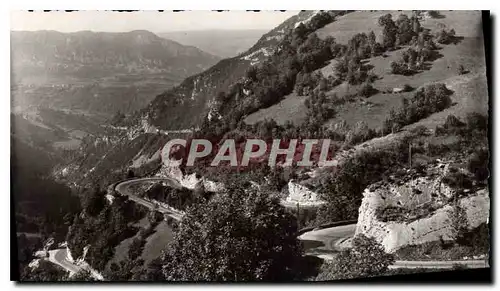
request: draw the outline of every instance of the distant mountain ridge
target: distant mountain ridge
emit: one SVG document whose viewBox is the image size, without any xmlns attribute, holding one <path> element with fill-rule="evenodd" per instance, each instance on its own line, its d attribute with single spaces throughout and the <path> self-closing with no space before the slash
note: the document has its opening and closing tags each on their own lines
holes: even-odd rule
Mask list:
<svg viewBox="0 0 500 291">
<path fill-rule="evenodd" d="M 219 57 L 212 55 L 194 47 L 182 45 L 174 41 L 162 38 L 149 31 L 141 30 L 115 33 L 83 31 L 71 33 L 63 33 L 55 31 L 11 31 L 11 58 L 14 75 L 39 74 L 62 76 L 69 74 L 79 77 L 88 77 L 109 76 L 115 74 L 146 73 L 169 73 L 183 78 L 201 71 L 209 67 L 219 60 Z"/>
<path fill-rule="evenodd" d="M 159 36 L 176 41 L 184 45 L 191 45 L 199 48 L 207 52 L 224 58 L 233 57 L 245 51 L 257 42 L 262 35 L 269 31 L 267 30 L 194 30 L 190 31 L 178 31 L 157 33 Z"/>
</svg>

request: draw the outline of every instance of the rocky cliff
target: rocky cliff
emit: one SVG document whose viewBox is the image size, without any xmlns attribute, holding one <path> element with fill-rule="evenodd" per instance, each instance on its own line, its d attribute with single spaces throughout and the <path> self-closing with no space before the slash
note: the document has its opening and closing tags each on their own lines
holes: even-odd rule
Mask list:
<svg viewBox="0 0 500 291">
<path fill-rule="evenodd" d="M 454 240 L 455 229 L 452 218 L 455 204 L 464 210 L 469 230 L 487 221 L 489 214 L 489 193 L 487 188 L 473 191 L 469 191 L 468 195 L 457 199 L 455 203 L 451 202 L 457 194 L 455 190 L 441 182 L 442 177 L 448 170 L 449 164 L 441 164 L 430 170 L 434 175 L 419 177 L 398 183 L 391 183 L 387 185 L 373 185 L 365 190 L 361 206 L 360 205 L 356 234 L 362 234 L 373 237 L 384 246 L 387 252 L 393 252 L 404 246 L 440 240 Z M 381 209 L 387 209 L 391 208 L 400 213 L 389 218 L 385 215 L 381 215 Z"/>
</svg>

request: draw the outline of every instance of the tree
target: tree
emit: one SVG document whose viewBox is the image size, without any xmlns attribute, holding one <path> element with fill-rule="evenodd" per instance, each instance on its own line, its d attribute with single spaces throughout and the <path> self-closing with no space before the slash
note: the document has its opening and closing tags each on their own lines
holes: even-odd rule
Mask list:
<svg viewBox="0 0 500 291">
<path fill-rule="evenodd" d="M 139 257 L 142 253 L 144 246 L 146 242 L 144 238 L 140 237 L 142 238 L 135 238 L 132 242 L 129 247 L 128 254 L 128 256 L 130 260 L 134 260 Z"/>
<path fill-rule="evenodd" d="M 377 91 L 370 82 L 365 82 L 361 87 L 359 90 L 359 95 L 367 98 L 371 96 L 377 92 Z"/>
<path fill-rule="evenodd" d="M 397 32 L 397 27 L 393 20 L 392 19 L 392 15 L 389 13 L 385 15 L 380 17 L 378 21 L 379 25 L 383 27 L 383 41 L 382 45 L 387 49 L 392 49 L 395 47 Z"/>
<path fill-rule="evenodd" d="M 368 44 L 370 48 L 371 54 L 373 56 L 379 55 L 380 49 L 379 43 L 377 43 L 375 34 L 373 30 L 369 33 L 368 38 Z"/>
<path fill-rule="evenodd" d="M 302 40 L 306 37 L 309 32 L 309 31 L 305 25 L 301 22 L 295 29 L 294 32 L 295 36 L 299 39 L 303 39 Z"/>
<path fill-rule="evenodd" d="M 489 176 L 489 171 L 488 167 L 489 161 L 489 151 L 485 148 L 481 148 L 472 153 L 468 160 L 467 167 L 470 172 L 474 174 L 476 180 L 481 181 L 486 180 Z"/>
<path fill-rule="evenodd" d="M 100 213 L 101 210 L 105 207 L 106 203 L 105 192 L 101 191 L 97 186 L 93 191 L 85 193 L 84 194 L 82 198 L 83 200 L 82 202 L 85 213 L 86 213 L 91 216 L 95 216 Z"/>
<path fill-rule="evenodd" d="M 297 227 L 295 218 L 284 209 L 279 203 L 279 199 L 271 196 L 268 192 L 258 190 L 244 182 L 244 184 L 232 185 L 225 192 L 216 194 L 208 203 L 201 204 L 195 204 L 190 208 L 181 222 L 174 240 L 165 251 L 164 266 L 164 273 L 166 280 L 183 281 L 274 281 L 291 280 L 296 277 L 295 269 L 302 252 L 296 236 Z"/>
<path fill-rule="evenodd" d="M 126 177 L 128 179 L 134 178 L 135 176 L 134 171 L 132 169 L 128 169 Z"/>
<path fill-rule="evenodd" d="M 435 19 L 440 18 L 444 17 L 441 15 L 440 11 L 432 10 L 428 10 L 428 12 L 427 12 L 430 17 Z"/>
<path fill-rule="evenodd" d="M 421 26 L 419 21 L 415 14 L 411 18 L 412 25 L 413 31 L 414 34 L 417 35 L 419 34 L 421 30 Z"/>
<path fill-rule="evenodd" d="M 382 245 L 379 244 L 374 238 L 359 234 L 353 240 L 353 248 L 345 250 L 339 253 L 333 263 L 325 263 L 322 267 L 321 271 L 316 278 L 317 281 L 340 280 L 344 279 L 363 278 L 383 275 L 387 272 L 388 268 L 394 261 L 393 255 L 386 253 Z"/>
<path fill-rule="evenodd" d="M 130 259 L 126 259 L 121 261 L 118 263 L 114 263 L 116 262 L 111 263 L 109 270 L 105 272 L 104 276 L 107 280 L 114 281 L 126 281 L 130 280 L 133 274 L 133 269 L 137 266 L 136 262 L 130 260 Z"/>
<path fill-rule="evenodd" d="M 458 74 L 461 75 L 467 74 L 468 72 L 463 65 L 459 65 L 457 69 Z"/>
<path fill-rule="evenodd" d="M 400 41 L 399 45 L 403 45 L 409 43 L 414 35 L 414 28 L 411 21 L 408 17 L 408 16 L 404 14 L 400 14 L 397 20 L 396 21 L 397 30 Z"/>
</svg>

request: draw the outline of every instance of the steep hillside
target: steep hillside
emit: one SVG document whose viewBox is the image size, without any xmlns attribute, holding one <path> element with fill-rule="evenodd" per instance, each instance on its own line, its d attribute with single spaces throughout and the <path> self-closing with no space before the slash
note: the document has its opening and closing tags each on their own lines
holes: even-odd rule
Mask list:
<svg viewBox="0 0 500 291">
<path fill-rule="evenodd" d="M 194 46 L 214 55 L 226 58 L 233 57 L 245 51 L 257 42 L 262 35 L 268 32 L 267 30 L 202 30 L 198 31 L 179 31 L 158 33 L 159 36 L 164 38 L 173 40 L 185 45 Z"/>
<path fill-rule="evenodd" d="M 381 55 L 368 58 L 362 61 L 377 78 L 371 84 L 377 91 L 368 98 L 355 99 L 335 107 L 335 117 L 328 121 L 327 125 L 333 126 L 338 123 L 346 122 L 349 126 L 353 127 L 359 122 L 365 122 L 373 129 L 381 128 L 386 117 L 392 109 L 397 110 L 401 104 L 401 99 L 410 97 L 412 92 L 392 92 L 402 89 L 405 84 L 415 88 L 434 82 L 442 82 L 456 92 L 452 97 L 456 105 L 440 114 L 442 120 L 448 115 L 460 111 L 459 116 L 463 116 L 467 112 L 477 111 L 487 113 L 487 105 L 486 70 L 484 44 L 482 30 L 481 15 L 480 11 L 442 11 L 440 18 L 434 19 L 423 14 L 420 18 L 420 25 L 432 34 L 436 33 L 443 29 L 454 29 L 460 40 L 456 43 L 440 44 L 439 57 L 432 62 L 429 69 L 410 75 L 399 75 L 391 73 L 391 62 L 400 60 L 405 49 L 388 51 Z M 411 17 L 412 11 L 357 11 L 340 17 L 335 21 L 316 31 L 317 35 L 322 39 L 333 36 L 338 43 L 347 44 L 356 34 L 374 32 L 376 40 L 380 42 L 383 36 L 383 27 L 377 22 L 381 16 L 391 13 L 394 20 L 401 14 Z M 299 96 L 294 92 L 286 97 L 282 102 L 251 114 L 244 121 L 251 124 L 268 119 L 274 119 L 282 125 L 289 121 L 300 124 L 306 120 L 304 112 L 308 110 L 304 102 L 306 98 Z M 327 98 L 347 98 L 357 95 L 360 89 L 360 85 L 352 85 L 345 82 L 325 92 Z M 325 79 L 337 77 L 336 66 L 339 60 L 333 59 L 324 67 L 318 70 Z M 467 68 L 468 74 L 458 76 L 457 72 L 460 66 Z M 468 98 L 458 97 L 468 92 L 475 92 Z"/>
<path fill-rule="evenodd" d="M 86 154 L 79 158 L 57 169 L 58 176 L 72 182 L 87 184 L 96 182 L 109 183 L 122 178 L 126 175 L 128 167 L 134 167 L 133 172 L 139 175 L 151 172 L 152 169 L 158 169 L 159 159 L 152 159 L 167 140 L 178 135 L 185 136 L 191 133 L 172 133 L 178 129 L 187 129 L 204 125 L 210 112 L 214 117 L 217 113 L 214 106 L 220 106 L 220 102 L 216 102 L 216 97 L 219 93 L 228 91 L 232 96 L 241 90 L 242 83 L 245 79 L 245 75 L 250 67 L 255 67 L 263 61 L 267 60 L 285 37 L 290 38 L 293 31 L 303 22 L 307 24 L 313 20 L 314 25 L 325 25 L 324 14 L 331 21 L 336 13 L 345 13 L 345 11 L 335 12 L 330 16 L 324 13 L 318 16 L 318 11 L 304 11 L 286 21 L 266 34 L 251 48 L 246 52 L 237 57 L 223 60 L 204 72 L 188 78 L 180 85 L 158 96 L 144 109 L 122 120 L 124 132 L 118 135 L 98 137 L 94 143 L 90 140 L 84 142 L 80 150 Z M 233 106 L 232 102 L 226 102 L 227 109 Z M 143 166 L 141 161 L 147 161 Z M 281 63 L 275 59 L 274 63 Z M 258 83 L 251 86 L 258 87 Z"/>
<path fill-rule="evenodd" d="M 400 26 L 406 22 L 416 24 L 408 30 L 412 39 L 387 44 L 385 35 L 378 22 L 381 16 L 387 17 L 387 12 L 345 11 L 322 12 L 304 11 L 286 21 L 265 35 L 249 50 L 237 57 L 223 60 L 203 73 L 188 78 L 180 85 L 156 97 L 149 106 L 134 116 L 131 124 L 135 124 L 127 142 L 140 138 L 141 132 L 156 133 L 179 129 L 201 128 L 194 136 L 222 138 L 226 136 L 285 137 L 334 138 L 337 148 L 341 148 L 339 157 L 346 158 L 353 154 L 344 150 L 354 146 L 355 151 L 368 147 L 388 146 L 406 136 L 405 132 L 397 133 L 402 128 L 410 130 L 424 124 L 431 129 L 443 123 L 450 113 L 461 119 L 474 112 L 485 114 L 487 109 L 487 94 L 482 36 L 479 29 L 466 29 L 465 20 L 474 27 L 480 27 L 480 14 L 473 12 L 442 12 L 438 19 L 428 18 L 426 12 L 415 13 L 404 12 L 402 18 L 399 12 L 392 12 L 393 23 Z M 418 50 L 420 61 L 417 69 L 409 74 L 399 74 L 392 72 L 391 64 L 401 62 L 413 50 Z M 340 22 L 348 22 L 361 16 L 365 19 L 355 36 L 345 44 L 334 40 L 345 34 L 350 37 L 353 30 L 335 32 L 330 28 Z M 135 150 L 120 165 L 135 164 L 134 156 L 148 161 L 159 148 L 149 148 L 144 158 Z M 379 30 L 373 39 L 362 31 L 366 28 Z M 450 41 L 442 38 L 457 25 L 457 29 Z M 161 146 L 167 138 L 151 137 Z M 371 26 L 363 25 L 370 19 Z M 324 35 L 328 31 L 333 35 Z"/>
<path fill-rule="evenodd" d="M 204 121 L 215 98 L 219 92 L 228 91 L 231 86 L 242 80 L 247 70 L 250 66 L 255 65 L 266 59 L 273 54 L 277 46 L 284 37 L 301 22 L 308 22 L 318 12 L 314 11 L 304 11 L 290 18 L 269 32 L 263 35 L 256 44 L 248 50 L 237 57 L 222 60 L 214 66 L 202 73 L 188 78 L 180 85 L 158 96 L 143 112 L 152 124 L 162 129 L 177 129 L 195 127 L 200 125 Z"/>
</svg>

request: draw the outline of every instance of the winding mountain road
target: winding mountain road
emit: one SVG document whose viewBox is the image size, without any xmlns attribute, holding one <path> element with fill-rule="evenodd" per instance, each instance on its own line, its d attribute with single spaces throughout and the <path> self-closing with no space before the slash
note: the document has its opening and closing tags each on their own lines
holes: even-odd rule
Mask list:
<svg viewBox="0 0 500 291">
<path fill-rule="evenodd" d="M 169 178 L 140 178 L 138 179 L 129 180 L 122 182 L 118 183 L 114 188 L 114 190 L 122 195 L 125 195 L 129 197 L 129 199 L 150 209 L 155 209 L 162 213 L 171 217 L 177 220 L 181 220 L 184 214 L 182 212 L 169 207 L 158 204 L 144 199 L 135 195 L 134 191 L 130 190 L 131 186 L 146 182 L 167 182 L 171 187 L 180 188 L 181 186 L 178 182 L 173 179 Z"/>
<path fill-rule="evenodd" d="M 66 248 L 62 248 L 60 249 L 56 249 L 48 251 L 49 255 L 49 256 L 48 260 L 51 262 L 60 266 L 71 273 L 76 273 L 82 269 L 81 267 L 68 260 L 68 255 L 67 250 Z"/>
<path fill-rule="evenodd" d="M 304 241 L 317 242 L 318 246 L 311 248 L 305 252 L 306 254 L 316 256 L 328 261 L 333 261 L 335 258 L 335 253 L 344 249 L 350 247 L 350 239 L 354 236 L 356 228 L 356 224 L 348 224 L 350 225 L 337 226 L 335 227 L 313 230 L 303 234 L 298 238 Z M 402 268 L 409 269 L 425 268 L 438 269 L 450 269 L 458 265 L 468 268 L 488 268 L 489 266 L 487 260 L 483 259 L 481 260 L 478 259 L 474 260 L 460 260 L 440 261 L 436 260 L 416 261 L 396 261 L 388 268 L 393 269 Z"/>
<path fill-rule="evenodd" d="M 325 260 L 330 261 L 335 259 L 335 253 L 345 248 L 350 247 L 350 240 L 354 236 L 356 228 L 356 224 L 345 225 L 313 230 L 302 234 L 298 238 L 304 241 L 315 242 L 318 246 L 309 248 L 306 252 L 309 255 L 316 256 Z M 173 187 L 181 187 L 178 182 L 170 178 L 138 178 L 117 183 L 114 187 L 114 190 L 121 194 L 129 197 L 129 199 L 151 209 L 155 209 L 177 220 L 181 220 L 184 214 L 179 211 L 169 207 L 163 206 L 136 196 L 131 188 L 131 186 L 146 182 L 166 182 Z M 449 269 L 459 265 L 469 268 L 488 268 L 489 266 L 486 260 L 461 260 L 459 261 L 397 261 L 389 268 L 430 268 L 435 269 L 440 268 L 445 269 Z M 54 263 L 73 273 L 77 272 L 82 269 L 67 259 L 67 249 L 63 248 L 49 251 L 49 261 Z"/>
</svg>

